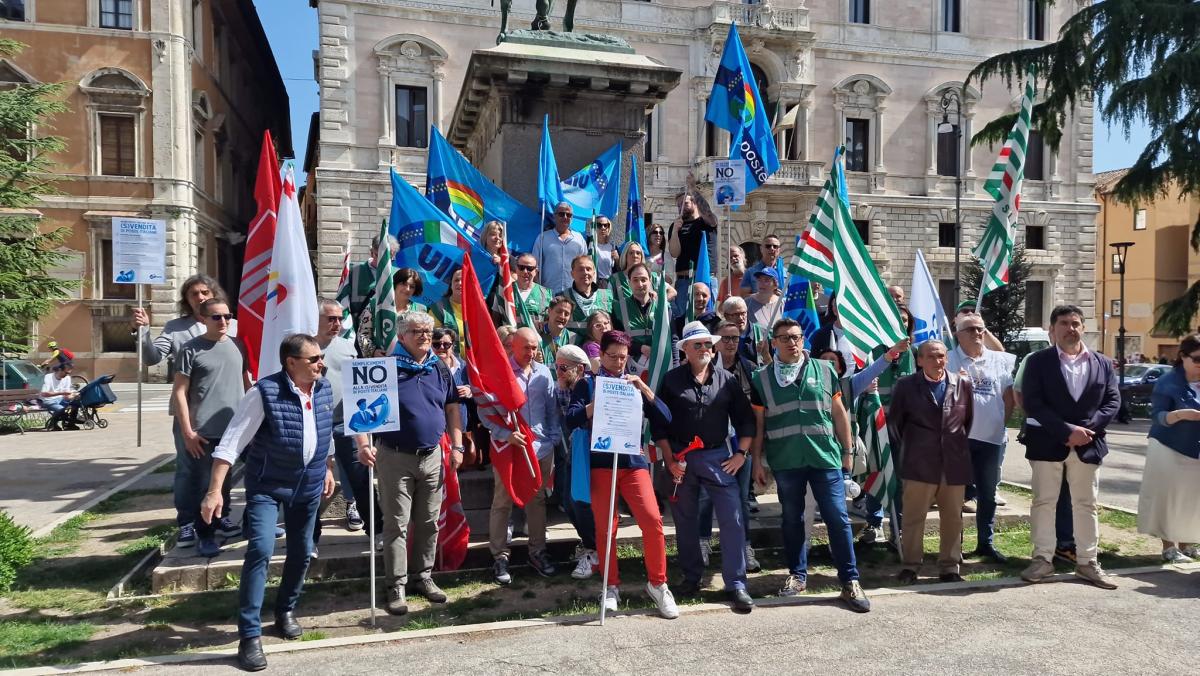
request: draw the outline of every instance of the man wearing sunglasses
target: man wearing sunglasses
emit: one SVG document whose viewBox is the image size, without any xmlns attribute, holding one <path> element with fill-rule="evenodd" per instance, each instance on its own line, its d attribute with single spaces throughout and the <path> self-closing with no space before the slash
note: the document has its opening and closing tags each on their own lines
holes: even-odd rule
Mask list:
<svg viewBox="0 0 1200 676">
<path fill-rule="evenodd" d="M 227 333 L 233 318 L 225 299 L 210 298 L 199 304 L 198 312 L 206 331 L 183 344 L 175 360 L 172 398 L 186 453 L 177 458 L 177 462 L 188 464 L 187 471 L 176 473 L 187 481 L 176 481 L 175 498 L 177 512 L 188 515 L 188 523 L 194 523 L 199 542 L 198 554 L 211 558 L 221 551 L 214 538 L 214 532 L 226 537 L 238 536 L 242 529 L 225 515 L 217 523 L 207 524 L 195 518 L 212 472 L 213 451 L 225 432 L 241 399 L 251 383 L 245 348 L 239 339 Z M 229 505 L 229 481 L 223 486 L 224 504 Z"/>
<path fill-rule="evenodd" d="M 522 253 L 516 259 L 515 272 L 516 287 L 514 297 L 516 306 L 518 323 L 522 323 L 522 317 L 526 315 L 534 321 L 534 327 L 543 320 L 554 294 L 546 287 L 536 282 L 538 274 L 538 259 L 530 253 Z"/>
<path fill-rule="evenodd" d="M 764 269 L 775 269 L 779 272 L 780 268 L 781 239 L 775 235 L 769 234 L 763 240 L 760 246 L 761 260 L 746 270 L 742 278 L 740 292 L 743 297 L 747 297 L 757 292 L 757 282 L 756 275 Z"/>
<path fill-rule="evenodd" d="M 563 294 L 572 284 L 571 268 L 573 259 L 587 253 L 587 245 L 582 235 L 571 229 L 573 214 L 572 206 L 563 201 L 554 208 L 554 229 L 543 232 L 536 240 L 532 252 L 542 273 L 542 282 L 555 294 Z"/>
</svg>

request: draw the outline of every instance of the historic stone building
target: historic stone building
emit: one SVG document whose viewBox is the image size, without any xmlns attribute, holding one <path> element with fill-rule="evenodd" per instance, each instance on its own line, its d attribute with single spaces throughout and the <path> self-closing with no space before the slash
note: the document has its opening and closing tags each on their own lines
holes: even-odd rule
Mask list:
<svg viewBox="0 0 1200 676">
<path fill-rule="evenodd" d="M 167 219 L 167 284 L 146 289 L 154 333 L 177 313 L 178 285 L 197 270 L 214 276 L 231 295 L 236 293 L 241 270 L 243 233 L 254 214 L 253 186 L 263 130 L 271 129 L 282 156 L 292 156 L 287 93 L 252 2 L 241 0 L 27 0 L 0 3 L 0 35 L 29 45 L 16 59 L 0 60 L 0 87 L 27 82 L 63 82 L 67 110 L 50 121 L 52 133 L 65 137 L 68 149 L 54 160 L 60 194 L 46 197 L 36 209 L 48 229 L 65 226 L 72 230 L 65 244 L 74 261 L 58 273 L 83 282 L 74 298 L 40 323 L 34 353 L 43 352 L 50 336 L 74 352 L 85 374 L 115 373 L 124 381 L 135 378 L 135 348 L 127 320 L 136 295 L 133 285 L 112 284 L 111 220 L 115 215 Z"/>
<path fill-rule="evenodd" d="M 959 157 L 955 132 L 939 133 L 945 92 L 958 87 L 974 64 L 995 53 L 1038 44 L 1086 2 L 1063 2 L 1043 11 L 1031 0 L 779 0 L 754 4 L 704 0 L 586 0 L 576 9 L 575 31 L 613 34 L 625 39 L 639 52 L 684 72 L 680 85 L 646 117 L 641 178 L 648 218 L 663 224 L 675 218 L 674 195 L 691 182 L 710 188 L 713 159 L 727 156 L 729 136 L 704 122 L 706 102 L 730 23 L 736 21 L 775 126 L 783 165 L 768 185 L 748 196 L 748 205 L 731 216 L 733 242 L 748 243 L 752 259 L 764 234 L 776 233 L 789 243 L 808 218 L 836 144 L 848 146 L 848 180 L 854 217 L 884 278 L 908 287 L 916 249 L 921 247 L 948 303 L 953 290 L 955 168 Z M 319 155 L 315 168 L 321 288 L 328 291 L 335 285 L 349 229 L 359 253 L 388 209 L 387 169 L 391 164 L 418 186 L 423 186 L 428 124 L 448 129 L 472 50 L 494 45 L 500 14 L 487 0 L 309 0 L 318 10 L 321 40 L 315 68 L 321 92 Z M 1087 101 L 1068 123 L 1058 154 L 1032 141 L 1018 239 L 1026 245 L 1034 269 L 1026 311 L 1029 326 L 1044 325 L 1053 304 L 1070 300 L 1094 314 L 1095 218 L 1092 171 L 1092 107 Z M 968 252 L 982 234 L 992 203 L 981 187 L 999 149 L 983 147 L 967 152 L 963 168 L 963 248 Z M 962 128 L 968 136 L 998 115 L 1017 110 L 1020 94 L 993 80 L 981 91 L 971 86 L 962 105 Z M 510 27 L 526 27 L 532 16 L 532 2 L 516 1 Z M 558 2 L 551 18 L 557 28 L 566 3 Z M 948 122 L 956 122 L 957 104 L 948 100 Z"/>
</svg>

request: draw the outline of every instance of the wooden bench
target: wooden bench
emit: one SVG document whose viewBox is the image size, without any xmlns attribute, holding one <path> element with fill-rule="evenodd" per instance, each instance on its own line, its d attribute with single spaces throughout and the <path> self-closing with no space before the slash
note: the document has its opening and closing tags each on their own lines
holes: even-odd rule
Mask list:
<svg viewBox="0 0 1200 676">
<path fill-rule="evenodd" d="M 0 428 L 14 425 L 23 435 L 25 431 L 25 427 L 22 421 L 27 418 L 44 422 L 49 419 L 50 411 L 37 404 L 25 403 L 36 398 L 37 391 L 31 390 L 2 390 L 0 394 Z"/>
</svg>

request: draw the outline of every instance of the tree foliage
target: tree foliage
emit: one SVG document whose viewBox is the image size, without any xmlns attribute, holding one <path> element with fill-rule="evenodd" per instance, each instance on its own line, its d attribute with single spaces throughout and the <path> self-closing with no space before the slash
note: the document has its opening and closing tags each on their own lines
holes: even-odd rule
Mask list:
<svg viewBox="0 0 1200 676">
<path fill-rule="evenodd" d="M 78 280 L 64 280 L 52 276 L 51 271 L 68 260 L 69 255 L 58 250 L 71 229 L 63 227 L 43 232 L 40 219 L 23 211 L 35 206 L 41 196 L 54 193 L 51 156 L 66 148 L 63 138 L 47 134 L 51 116 L 66 109 L 61 99 L 61 84 L 21 84 L 0 92 L 0 354 L 27 351 L 32 323 L 52 312 L 56 302 L 67 299 L 69 291 L 78 285 Z M 25 45 L 8 39 L 0 39 L 0 56 L 10 57 L 19 53 Z"/>
<path fill-rule="evenodd" d="M 1009 284 L 990 292 L 983 299 L 981 306 L 977 308 L 982 316 L 988 329 L 994 334 L 1001 343 L 1008 344 L 1017 338 L 1021 330 L 1025 328 L 1024 306 L 1026 295 L 1026 283 L 1030 276 L 1032 270 L 1023 245 L 1016 245 L 1009 268 Z M 983 275 L 982 267 L 978 258 L 972 255 L 965 262 L 963 269 L 963 298 L 977 298 Z"/>
<path fill-rule="evenodd" d="M 1035 72 L 1041 97 L 1033 112 L 1033 125 L 1052 149 L 1057 150 L 1069 115 L 1080 103 L 1087 104 L 1095 95 L 1101 119 L 1119 124 L 1127 136 L 1133 124 L 1145 122 L 1152 137 L 1112 193 L 1119 202 L 1134 204 L 1166 196 L 1173 185 L 1184 194 L 1200 194 L 1200 1 L 1193 0 L 1098 0 L 1073 15 L 1061 28 L 1057 40 L 1041 46 L 1000 54 L 982 62 L 970 73 L 967 82 L 1001 78 L 1010 90 L 1029 67 Z M 1200 306 L 1200 283 L 1180 298 L 1160 306 L 1155 330 L 1181 334 L 1188 331 Z M 1011 114 L 989 123 L 972 139 L 975 145 L 1002 141 L 1016 117 Z M 1200 220 L 1194 226 L 1190 244 L 1200 252 Z M 1056 0 L 1037 0 L 1044 5 L 1054 5 Z"/>
</svg>

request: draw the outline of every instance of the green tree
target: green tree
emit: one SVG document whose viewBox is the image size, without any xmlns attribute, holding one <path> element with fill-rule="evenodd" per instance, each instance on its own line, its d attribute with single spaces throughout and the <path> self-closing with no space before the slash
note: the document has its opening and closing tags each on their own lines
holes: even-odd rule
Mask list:
<svg viewBox="0 0 1200 676">
<path fill-rule="evenodd" d="M 1033 125 L 1051 148 L 1057 151 L 1069 113 L 1096 97 L 1100 119 L 1120 125 L 1127 136 L 1132 124 L 1146 123 L 1152 138 L 1114 189 L 1115 198 L 1130 205 L 1165 196 L 1173 185 L 1186 194 L 1200 193 L 1200 37 L 1200 3 L 1195 0 L 1098 0 L 1067 19 L 1056 40 L 1039 46 L 1000 54 L 982 62 L 968 75 L 967 82 L 1001 78 L 1010 89 L 1030 67 L 1036 74 L 1041 101 L 1033 109 Z M 1155 329 L 1178 335 L 1189 331 L 1200 304 L 1200 282 L 1182 296 L 1159 307 Z M 1010 114 L 988 124 L 973 139 L 974 145 L 1001 143 L 1016 118 Z M 1193 226 L 1191 245 L 1200 252 L 1200 220 Z M 1056 0 L 1036 0 L 1044 6 L 1054 5 Z"/>
<path fill-rule="evenodd" d="M 978 310 L 984 319 L 987 327 L 1001 343 L 1007 344 L 1016 339 L 1021 330 L 1025 328 L 1024 304 L 1026 295 L 1026 284 L 1031 272 L 1031 266 L 1026 257 L 1024 245 L 1016 245 L 1009 268 L 1009 284 L 987 294 Z M 963 298 L 977 298 L 983 272 L 979 259 L 971 255 L 965 262 L 963 269 Z"/>
<path fill-rule="evenodd" d="M 68 298 L 68 292 L 80 283 L 76 280 L 64 280 L 53 277 L 50 272 L 70 257 L 58 249 L 71 231 L 66 226 L 43 232 L 40 219 L 19 212 L 36 206 L 41 196 L 54 193 L 51 156 L 66 148 L 63 138 L 46 134 L 51 116 L 67 109 L 61 100 L 62 84 L 22 84 L 0 92 L 0 354 L 28 351 L 32 323 L 50 313 L 57 302 Z M 0 39 L 0 56 L 12 57 L 26 46 L 13 40 Z"/>
</svg>

